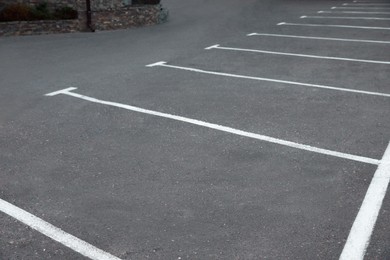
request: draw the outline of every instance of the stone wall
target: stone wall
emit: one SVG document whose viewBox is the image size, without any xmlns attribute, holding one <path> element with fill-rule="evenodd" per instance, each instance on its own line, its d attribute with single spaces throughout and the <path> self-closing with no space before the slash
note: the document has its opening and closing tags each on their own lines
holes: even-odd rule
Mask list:
<svg viewBox="0 0 390 260">
<path fill-rule="evenodd" d="M 85 9 L 85 0 L 0 0 L 0 4 L 24 3 L 27 4 L 34 5 L 45 2 L 51 7 L 55 6 L 68 6 L 77 9 L 81 8 Z M 126 5 L 128 5 L 133 1 L 129 0 L 91 0 L 91 7 L 93 11 L 102 10 L 111 10 L 120 8 Z"/>
<path fill-rule="evenodd" d="M 14 3 L 22 3 L 32 5 L 36 5 L 43 2 L 47 3 L 49 8 L 54 8 L 67 6 L 76 9 L 80 6 L 81 0 L 0 0 L 0 5 L 2 4 L 6 4 L 6 5 Z M 94 0 L 90 0 L 92 1 Z"/>
<path fill-rule="evenodd" d="M 9 22 L 4 22 L 0 23 L 0 36 L 5 36 L 26 35 L 46 34 L 59 33 L 68 33 L 75 32 L 79 31 L 80 25 L 78 20 L 46 20 L 44 21 L 31 21 Z"/>
<path fill-rule="evenodd" d="M 134 27 L 149 25 L 159 24 L 165 22 L 169 13 L 159 5 L 154 5 L 152 6 L 129 6 L 120 8 L 113 10 L 108 10 L 94 11 L 92 14 L 93 27 L 97 30 L 107 30 L 124 29 Z"/>
<path fill-rule="evenodd" d="M 91 7 L 92 11 L 112 10 L 116 10 L 120 9 L 125 6 L 125 1 L 119 0 L 91 0 Z"/>
<path fill-rule="evenodd" d="M 140 6 L 124 5 L 128 1 L 120 0 L 91 0 L 92 18 L 92 27 L 97 30 L 108 30 L 123 29 L 147 25 L 152 25 L 162 23 L 166 21 L 168 16 L 168 11 L 160 5 L 146 5 Z M 0 22 L 0 36 L 9 35 L 23 35 L 72 32 L 79 31 L 86 31 L 86 7 L 85 0 L 44 0 L 53 8 L 68 6 L 78 10 L 79 15 L 77 20 L 40 21 Z M 34 5 L 43 1 L 41 0 L 0 0 L 0 3 L 11 3 L 20 2 Z M 128 3 L 132 2 L 129 0 Z"/>
</svg>

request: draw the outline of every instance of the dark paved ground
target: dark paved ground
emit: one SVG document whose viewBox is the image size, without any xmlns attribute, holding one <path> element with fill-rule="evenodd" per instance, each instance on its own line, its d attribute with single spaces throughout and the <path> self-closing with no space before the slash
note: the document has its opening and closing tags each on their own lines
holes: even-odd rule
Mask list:
<svg viewBox="0 0 390 260">
<path fill-rule="evenodd" d="M 389 65 L 324 60 L 204 49 L 211 45 L 340 57 L 390 61 L 390 44 L 375 44 L 248 36 L 252 32 L 390 41 L 390 31 L 290 26 L 275 26 L 280 22 L 336 24 L 372 26 L 390 26 L 390 21 L 326 20 L 298 19 L 302 15 L 315 15 L 317 11 L 340 5 L 343 1 L 232 0 L 194 1 L 166 0 L 165 4 L 171 11 L 170 21 L 164 25 L 123 31 L 60 35 L 0 38 L 0 115 L 0 198 L 12 203 L 105 251 L 125 259 L 338 259 L 377 166 L 307 152 L 156 117 L 86 102 L 67 96 L 43 97 L 44 94 L 71 86 L 79 88 L 76 92 L 93 97 L 201 120 L 300 143 L 342 152 L 380 159 L 390 139 L 390 98 L 200 74 L 159 67 L 148 68 L 144 65 L 166 60 L 170 64 L 222 72 L 327 85 L 346 88 L 390 93 Z M 80 255 L 0 213 L 0 259 L 83 259 Z M 367 254 L 367 259 L 390 259 L 390 199 L 388 191 Z"/>
</svg>

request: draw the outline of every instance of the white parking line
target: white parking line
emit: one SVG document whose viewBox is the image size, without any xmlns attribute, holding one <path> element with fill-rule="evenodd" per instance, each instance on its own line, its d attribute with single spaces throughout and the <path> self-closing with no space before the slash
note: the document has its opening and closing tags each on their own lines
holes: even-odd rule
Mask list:
<svg viewBox="0 0 390 260">
<path fill-rule="evenodd" d="M 108 101 L 101 100 L 72 92 L 75 88 L 72 87 L 46 94 L 46 96 L 53 96 L 63 94 L 87 101 L 100 104 L 121 108 L 132 111 L 174 120 L 208 128 L 237 135 L 255 139 L 267 142 L 316 153 L 365 163 L 370 164 L 377 165 L 381 162 L 376 159 L 344 153 L 310 146 L 280 139 L 272 137 L 244 131 L 228 127 L 207 122 L 180 116 L 165 113 L 146 109 L 124 104 Z"/>
<path fill-rule="evenodd" d="M 390 44 L 390 41 L 380 41 L 374 40 L 354 39 L 335 38 L 321 37 L 314 37 L 310 36 L 292 35 L 276 34 L 256 33 L 249 33 L 251 34 L 247 34 L 247 36 L 260 36 L 279 37 L 293 38 L 304 39 L 323 40 L 338 41 L 353 42 L 372 43 L 386 44 Z"/>
<path fill-rule="evenodd" d="M 236 78 L 253 80 L 271 82 L 291 85 L 295 85 L 307 87 L 325 89 L 338 91 L 355 93 L 362 94 L 378 96 L 390 98 L 390 94 L 377 92 L 373 92 L 360 90 L 351 89 L 335 87 L 323 85 L 314 84 L 297 82 L 282 80 L 258 77 L 249 76 L 234 74 L 225 73 L 212 71 L 208 71 L 194 68 L 179 66 L 170 65 L 163 61 L 152 64 L 146 66 L 149 67 L 155 67 L 157 66 L 170 68 L 187 71 L 206 74 L 213 75 L 228 77 Z"/>
<path fill-rule="evenodd" d="M 367 1 L 360 1 L 354 0 L 353 3 L 375 3 L 375 2 Z M 385 3 L 383 2 L 376 2 L 377 3 Z"/>
<path fill-rule="evenodd" d="M 322 14 L 320 13 L 331 14 L 390 14 L 390 12 L 373 12 L 367 11 L 369 12 L 365 11 L 319 11 L 316 13 Z"/>
<path fill-rule="evenodd" d="M 389 144 L 379 165 L 374 175 L 359 211 L 353 225 L 339 260 L 363 260 L 367 248 L 379 214 L 390 180 L 390 144 Z"/>
<path fill-rule="evenodd" d="M 362 7 L 364 6 L 358 7 L 360 6 L 352 7 L 353 6 L 349 7 L 345 6 L 341 7 L 333 6 L 335 7 L 331 7 L 331 9 L 349 9 L 364 10 L 364 9 L 371 10 L 390 10 L 390 7 Z"/>
<path fill-rule="evenodd" d="M 302 16 L 299 18 L 304 19 L 341 19 L 358 20 L 390 20 L 390 18 L 374 17 L 350 17 L 332 16 Z"/>
<path fill-rule="evenodd" d="M 390 64 L 390 61 L 367 60 L 361 59 L 344 58 L 340 57 L 320 56 L 315 55 L 311 55 L 294 53 L 290 53 L 280 52 L 261 50 L 253 49 L 237 48 L 227 47 L 223 47 L 219 45 L 214 45 L 209 47 L 205 48 L 206 50 L 217 49 L 222 50 L 237 51 L 246 52 L 261 53 L 275 55 L 291 56 L 309 58 L 322 59 L 333 60 L 337 60 L 353 62 L 371 63 L 378 64 Z"/>
<path fill-rule="evenodd" d="M 367 1 L 360 1 L 354 0 L 353 3 L 375 3 L 375 2 Z M 378 3 L 385 3 L 383 2 L 377 2 Z"/>
<path fill-rule="evenodd" d="M 319 27 L 325 27 L 344 28 L 349 28 L 360 29 L 379 30 L 390 30 L 390 28 L 388 27 L 376 27 L 358 26 L 340 25 L 319 24 L 306 24 L 292 23 L 282 22 L 277 24 L 278 26 L 282 25 L 293 26 L 300 26 Z"/>
<path fill-rule="evenodd" d="M 97 248 L 90 244 L 72 235 L 67 233 L 62 230 L 43 220 L 12 204 L 4 200 L 0 199 L 0 211 L 16 219 L 35 230 L 41 233 L 67 247 L 83 255 L 84 256 L 94 260 L 120 260 L 120 258 L 114 256 L 102 250 Z"/>
<path fill-rule="evenodd" d="M 388 3 L 360 3 L 354 2 L 356 3 L 344 3 L 343 6 L 373 6 L 371 5 L 380 6 L 389 6 L 390 4 Z"/>
</svg>

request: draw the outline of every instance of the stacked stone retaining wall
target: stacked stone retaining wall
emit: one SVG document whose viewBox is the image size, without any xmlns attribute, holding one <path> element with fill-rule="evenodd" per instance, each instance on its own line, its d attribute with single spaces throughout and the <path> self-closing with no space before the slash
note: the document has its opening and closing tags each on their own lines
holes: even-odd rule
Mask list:
<svg viewBox="0 0 390 260">
<path fill-rule="evenodd" d="M 80 31 L 80 27 L 79 20 L 41 20 L 37 21 L 24 21 L 8 22 L 4 22 L 0 23 L 0 36 L 5 36 L 28 35 L 46 34 L 63 33 L 68 33 Z"/>
<path fill-rule="evenodd" d="M 120 0 L 91 0 L 92 20 L 92 27 L 97 30 L 107 30 L 124 29 L 134 27 L 157 24 L 165 22 L 168 16 L 168 12 L 160 5 L 150 5 L 138 6 L 124 5 L 124 1 Z M 51 8 L 69 6 L 79 11 L 78 19 L 72 20 L 56 20 L 34 21 L 4 22 L 0 22 L 0 36 L 25 35 L 60 33 L 65 33 L 83 31 L 87 30 L 86 23 L 86 9 L 85 0 L 45 0 Z M 34 5 L 43 1 L 41 0 L 0 0 L 0 3 L 6 4 L 18 2 Z"/>
<path fill-rule="evenodd" d="M 7 5 L 17 3 L 21 3 L 31 5 L 37 5 L 41 3 L 47 3 L 49 9 L 54 9 L 60 7 L 65 7 L 63 6 L 71 7 L 77 10 L 81 3 L 81 0 L 0 0 L 0 6 L 3 5 Z"/>
<path fill-rule="evenodd" d="M 93 12 L 92 16 L 93 24 L 96 30 L 109 30 L 122 29 L 141 26 L 158 24 L 164 22 L 164 15 L 161 14 L 166 11 L 160 7 L 162 6 L 157 5 L 155 6 L 123 7 L 123 8 L 112 10 L 105 10 L 97 11 Z"/>
</svg>

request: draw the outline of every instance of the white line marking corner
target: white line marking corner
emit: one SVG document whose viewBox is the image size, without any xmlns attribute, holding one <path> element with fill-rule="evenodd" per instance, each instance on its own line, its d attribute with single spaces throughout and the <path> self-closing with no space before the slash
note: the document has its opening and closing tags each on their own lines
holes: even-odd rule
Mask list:
<svg viewBox="0 0 390 260">
<path fill-rule="evenodd" d="M 45 96 L 53 96 L 66 93 L 70 91 L 78 89 L 75 87 L 70 87 L 68 88 L 67 88 L 60 90 L 45 94 Z"/>
<path fill-rule="evenodd" d="M 372 43 L 386 44 L 390 44 L 390 41 L 379 41 L 373 40 L 357 39 L 337 38 L 321 37 L 305 36 L 299 35 L 279 34 L 256 33 L 251 33 L 250 36 L 263 36 L 280 37 L 293 38 L 306 39 L 323 40 L 340 41 L 353 42 Z"/>
<path fill-rule="evenodd" d="M 153 67 L 165 64 L 168 62 L 162 61 L 158 62 L 151 64 L 145 66 L 147 67 Z"/>
<path fill-rule="evenodd" d="M 205 48 L 205 50 L 210 50 L 216 48 L 220 46 L 220 44 L 215 44 L 217 45 L 213 45 Z"/>
</svg>

